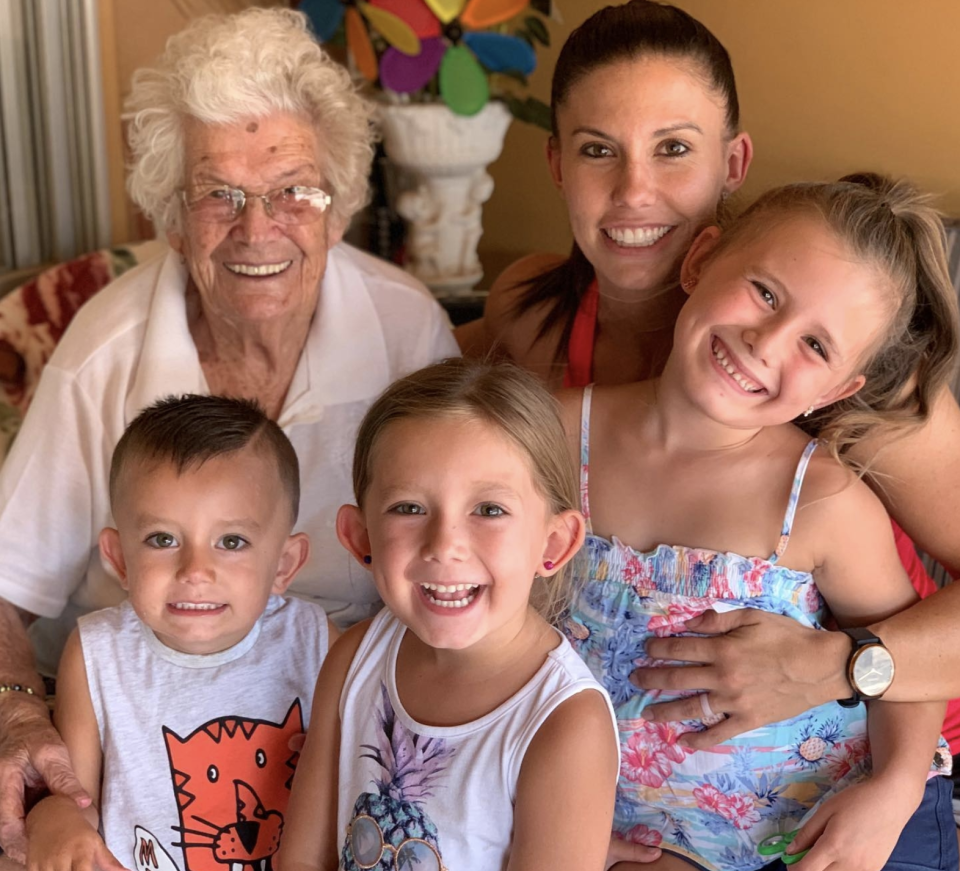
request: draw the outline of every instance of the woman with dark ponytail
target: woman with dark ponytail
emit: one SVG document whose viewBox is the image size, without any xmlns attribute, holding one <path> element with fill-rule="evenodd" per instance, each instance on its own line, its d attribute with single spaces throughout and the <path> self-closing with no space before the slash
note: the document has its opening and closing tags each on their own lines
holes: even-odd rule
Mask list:
<svg viewBox="0 0 960 871">
<path fill-rule="evenodd" d="M 485 351 L 496 343 L 518 362 L 538 372 L 552 387 L 594 380 L 611 384 L 637 380 L 659 371 L 669 350 L 673 321 L 683 298 L 677 283 L 677 269 L 697 232 L 716 221 L 724 199 L 743 183 L 753 154 L 749 135 L 739 131 L 739 103 L 729 53 L 706 27 L 678 8 L 644 0 L 635 0 L 624 5 L 604 8 L 573 32 L 561 50 L 553 76 L 551 101 L 552 133 L 546 150 L 551 174 L 568 207 L 575 242 L 568 259 L 534 254 L 514 264 L 494 283 L 483 322 L 460 329 L 465 350 Z"/>
<path fill-rule="evenodd" d="M 553 133 L 546 148 L 551 174 L 567 205 L 575 243 L 568 259 L 536 253 L 515 263 L 494 282 L 484 319 L 459 329 L 458 337 L 465 354 L 501 353 L 541 375 L 552 387 L 627 383 L 659 375 L 671 347 L 675 318 L 685 298 L 678 285 L 680 263 L 700 229 L 722 221 L 724 200 L 743 183 L 752 158 L 752 143 L 739 128 L 739 106 L 729 55 L 708 29 L 680 9 L 648 0 L 633 0 L 600 10 L 572 33 L 557 62 L 552 91 Z M 751 610 L 703 615 L 687 628 L 716 638 L 652 639 L 647 650 L 651 657 L 691 662 L 699 668 L 672 667 L 637 670 L 633 679 L 644 688 L 706 689 L 711 707 L 730 716 L 691 741 L 701 748 L 738 732 L 792 716 L 827 701 L 860 695 L 850 668 L 860 649 L 844 633 L 811 631 L 781 617 Z M 960 568 L 960 409 L 947 388 L 918 390 L 943 361 L 943 342 L 929 337 L 892 362 L 886 377 L 903 388 L 889 399 L 910 420 L 893 436 L 868 436 L 847 447 L 846 460 L 859 464 L 890 513 L 924 549 L 957 576 Z M 896 663 L 896 678 L 884 697 L 905 702 L 960 697 L 960 585 L 951 585 L 905 611 L 867 627 Z M 932 588 L 911 542 L 895 522 L 898 551 L 917 589 Z M 938 311 L 923 269 L 917 275 L 917 305 L 911 316 L 918 324 Z M 649 709 L 658 720 L 679 719 L 681 702 Z M 925 263 L 943 264 L 941 242 L 919 260 Z M 958 748 L 957 706 L 946 734 Z M 803 425 L 814 431 L 823 423 L 814 413 Z"/>
</svg>

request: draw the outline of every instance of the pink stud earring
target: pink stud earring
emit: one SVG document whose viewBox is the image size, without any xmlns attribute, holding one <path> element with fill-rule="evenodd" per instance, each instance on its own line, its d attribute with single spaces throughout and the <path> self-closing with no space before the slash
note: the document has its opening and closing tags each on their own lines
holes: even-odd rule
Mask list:
<svg viewBox="0 0 960 871">
<path fill-rule="evenodd" d="M 544 568 L 549 571 L 553 569 L 555 565 L 553 561 L 548 560 L 544 560 Z"/>
<path fill-rule="evenodd" d="M 685 291 L 689 291 L 695 287 L 697 282 L 695 278 L 689 277 L 681 281 L 681 286 Z"/>
</svg>

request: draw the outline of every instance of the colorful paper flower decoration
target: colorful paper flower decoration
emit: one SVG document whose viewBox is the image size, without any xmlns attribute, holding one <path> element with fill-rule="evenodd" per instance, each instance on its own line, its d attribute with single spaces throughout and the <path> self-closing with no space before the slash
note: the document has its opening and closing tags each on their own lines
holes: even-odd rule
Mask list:
<svg viewBox="0 0 960 871">
<path fill-rule="evenodd" d="M 310 17 L 321 41 L 329 40 L 344 23 L 347 46 L 360 73 L 371 82 L 378 79 L 383 88 L 399 93 L 413 93 L 424 88 L 437 76 L 440 97 L 452 111 L 464 115 L 477 114 L 489 100 L 488 73 L 512 73 L 527 77 L 536 67 L 536 56 L 530 43 L 518 37 L 483 29 L 501 25 L 528 8 L 528 0 L 359 0 L 303 0 L 299 8 Z M 367 25 L 377 32 L 386 44 L 378 63 Z"/>
</svg>

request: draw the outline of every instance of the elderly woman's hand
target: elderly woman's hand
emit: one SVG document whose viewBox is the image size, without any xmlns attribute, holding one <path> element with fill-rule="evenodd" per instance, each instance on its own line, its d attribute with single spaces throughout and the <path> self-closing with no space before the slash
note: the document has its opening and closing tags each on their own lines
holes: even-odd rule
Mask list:
<svg viewBox="0 0 960 871">
<path fill-rule="evenodd" d="M 24 830 L 25 800 L 28 792 L 46 788 L 71 799 L 81 808 L 89 807 L 91 799 L 74 774 L 67 751 L 51 721 L 44 702 L 38 698 L 15 692 L 6 692 L 0 699 L 0 845 L 8 856 L 20 862 L 26 861 L 26 843 Z"/>
<path fill-rule="evenodd" d="M 851 644 L 846 635 L 807 628 L 790 618 L 753 609 L 744 609 L 721 614 L 711 611 L 686 622 L 686 630 L 711 637 L 678 637 L 650 639 L 645 647 L 650 658 L 684 662 L 690 665 L 641 668 L 634 671 L 630 681 L 644 689 L 706 692 L 710 710 L 725 717 L 703 732 L 686 734 L 679 740 L 692 749 L 705 749 L 751 729 L 795 716 L 817 705 L 851 695 L 844 671 Z M 704 711 L 699 694 L 645 708 L 644 716 L 653 721 L 703 720 Z"/>
</svg>

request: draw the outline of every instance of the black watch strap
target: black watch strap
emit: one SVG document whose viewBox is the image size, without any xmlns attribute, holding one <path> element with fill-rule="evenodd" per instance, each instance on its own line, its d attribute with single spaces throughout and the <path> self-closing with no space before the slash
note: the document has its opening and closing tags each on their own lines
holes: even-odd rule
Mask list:
<svg viewBox="0 0 960 871">
<path fill-rule="evenodd" d="M 850 708 L 854 707 L 869 698 L 860 693 L 853 683 L 850 666 L 857 651 L 864 646 L 871 644 L 882 644 L 881 639 L 865 627 L 852 627 L 839 630 L 851 638 L 854 643 L 848 658 L 845 669 L 853 694 L 848 698 L 836 700 L 838 705 Z"/>
</svg>

